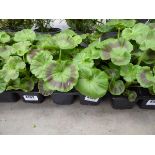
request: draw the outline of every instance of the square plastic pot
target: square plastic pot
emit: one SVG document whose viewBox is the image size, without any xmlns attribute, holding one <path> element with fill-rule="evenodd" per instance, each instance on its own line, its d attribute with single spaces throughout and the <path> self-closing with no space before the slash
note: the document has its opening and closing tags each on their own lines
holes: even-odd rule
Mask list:
<svg viewBox="0 0 155 155">
<path fill-rule="evenodd" d="M 72 95 L 70 95 L 66 93 L 62 93 L 58 94 L 53 94 L 52 97 L 53 102 L 60 105 L 68 105 L 73 104 L 74 100 L 74 96 Z"/>
<path fill-rule="evenodd" d="M 130 109 L 134 107 L 135 103 L 136 102 L 129 102 L 128 98 L 125 96 L 112 96 L 111 100 L 111 104 L 114 109 Z"/>
<path fill-rule="evenodd" d="M 139 92 L 140 98 L 138 102 L 137 103 L 140 108 L 147 109 L 155 109 L 155 95 L 151 95 L 148 90 L 148 89 L 143 88 L 139 88 Z"/>
<path fill-rule="evenodd" d="M 70 105 L 74 103 L 75 95 L 76 97 L 77 93 L 75 90 L 71 90 L 70 92 L 61 92 L 55 91 L 52 95 L 52 99 L 54 103 L 61 105 Z"/>
<path fill-rule="evenodd" d="M 12 91 L 6 91 L 0 94 L 0 102 L 17 102 L 20 98 L 20 97 L 16 92 Z"/>
<path fill-rule="evenodd" d="M 43 102 L 45 98 L 43 95 L 42 95 L 37 91 L 28 92 L 18 91 L 18 93 L 23 101 L 23 102 L 28 103 L 39 104 Z"/>
</svg>

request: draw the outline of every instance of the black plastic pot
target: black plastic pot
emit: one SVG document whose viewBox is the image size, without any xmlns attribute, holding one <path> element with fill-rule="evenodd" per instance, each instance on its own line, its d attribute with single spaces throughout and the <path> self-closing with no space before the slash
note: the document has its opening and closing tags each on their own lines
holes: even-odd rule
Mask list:
<svg viewBox="0 0 155 155">
<path fill-rule="evenodd" d="M 139 98 L 140 98 L 138 102 L 137 103 L 140 108 L 147 109 L 155 109 L 155 95 L 151 95 L 148 90 L 148 89 L 143 88 L 139 88 Z"/>
<path fill-rule="evenodd" d="M 77 93 L 75 90 L 73 90 L 69 92 L 64 93 L 66 92 L 61 92 L 55 91 L 52 95 L 52 99 L 54 103 L 61 105 L 69 105 L 74 103 L 75 95 L 76 97 Z"/>
<path fill-rule="evenodd" d="M 44 100 L 46 98 L 37 91 L 28 92 L 18 91 L 18 93 L 23 101 L 26 103 L 30 103 L 37 104 L 42 103 Z"/>
<path fill-rule="evenodd" d="M 127 89 L 137 92 L 135 93 L 137 93 L 137 97 L 135 101 L 133 102 L 131 102 L 129 101 L 127 96 L 119 95 L 120 96 L 112 95 L 111 96 L 111 104 L 114 109 L 130 109 L 134 107 L 135 104 L 136 106 L 136 104 L 139 100 L 139 87 L 137 86 L 132 86 Z"/>
<path fill-rule="evenodd" d="M 0 94 L 0 102 L 17 102 L 20 98 L 20 97 L 16 92 L 12 91 L 6 91 Z"/>
<path fill-rule="evenodd" d="M 129 102 L 128 98 L 125 96 L 112 96 L 111 101 L 112 107 L 115 109 L 129 109 L 133 108 L 136 102 Z"/>
</svg>

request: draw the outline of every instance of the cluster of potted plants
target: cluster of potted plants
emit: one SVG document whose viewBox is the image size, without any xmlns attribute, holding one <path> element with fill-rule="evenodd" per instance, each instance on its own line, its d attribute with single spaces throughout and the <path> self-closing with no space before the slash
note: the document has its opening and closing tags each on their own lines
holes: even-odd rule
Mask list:
<svg viewBox="0 0 155 155">
<path fill-rule="evenodd" d="M 58 104 L 72 104 L 75 96 L 79 96 L 80 98 L 81 104 L 87 104 L 96 105 L 108 98 L 112 101 L 112 106 L 119 109 L 132 108 L 136 102 L 141 108 L 155 108 L 155 102 L 153 94 L 155 94 L 155 41 L 155 24 L 147 22 L 146 24 L 137 22 L 136 20 L 109 20 L 106 24 L 96 25 L 96 31 L 92 33 L 78 34 L 70 29 L 58 33 L 54 35 L 49 34 L 37 33 L 29 29 L 24 29 L 17 32 L 0 32 L 0 82 L 0 101 L 17 101 L 20 97 L 26 102 L 39 103 L 43 101 L 46 96 L 51 96 L 54 102 Z"/>
</svg>

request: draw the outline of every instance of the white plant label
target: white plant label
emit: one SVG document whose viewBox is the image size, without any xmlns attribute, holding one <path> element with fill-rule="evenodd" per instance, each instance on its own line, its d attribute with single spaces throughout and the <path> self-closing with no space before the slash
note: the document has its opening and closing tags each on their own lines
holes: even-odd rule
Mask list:
<svg viewBox="0 0 155 155">
<path fill-rule="evenodd" d="M 87 96 L 85 98 L 86 101 L 97 102 L 99 99 L 100 98 L 94 99 Z"/>
<path fill-rule="evenodd" d="M 148 105 L 155 105 L 155 100 L 150 100 L 145 104 Z"/>
<path fill-rule="evenodd" d="M 23 95 L 24 99 L 27 101 L 38 101 L 38 97 L 36 96 L 27 95 Z"/>
</svg>

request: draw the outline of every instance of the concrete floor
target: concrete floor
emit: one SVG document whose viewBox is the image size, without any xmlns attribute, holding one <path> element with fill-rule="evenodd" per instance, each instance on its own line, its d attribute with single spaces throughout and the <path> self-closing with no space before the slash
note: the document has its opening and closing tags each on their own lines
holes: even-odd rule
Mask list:
<svg viewBox="0 0 155 155">
<path fill-rule="evenodd" d="M 70 135 L 71 134 L 155 134 L 155 110 L 146 110 L 140 109 L 136 106 L 134 109 L 126 110 L 116 110 L 112 109 L 110 104 L 106 103 L 102 104 L 98 106 L 88 106 L 80 105 L 78 100 L 74 103 L 76 104 L 63 106 L 54 104 L 49 98 L 43 103 L 38 105 L 36 104 L 26 104 L 21 101 L 14 103 L 0 103 L 0 134 L 4 135 L 5 134 L 15 134 L 13 135 L 24 134 L 66 134 Z"/>
</svg>

